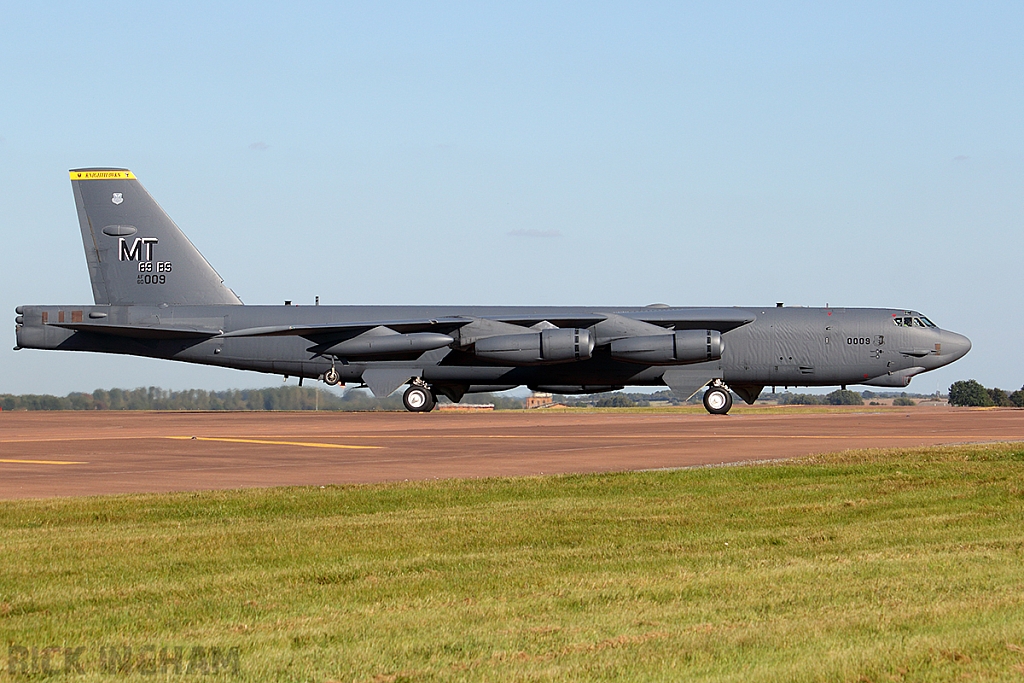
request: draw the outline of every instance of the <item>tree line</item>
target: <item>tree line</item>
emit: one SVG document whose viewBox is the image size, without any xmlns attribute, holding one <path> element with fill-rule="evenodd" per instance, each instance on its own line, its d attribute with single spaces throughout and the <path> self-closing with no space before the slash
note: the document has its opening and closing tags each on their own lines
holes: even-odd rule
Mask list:
<svg viewBox="0 0 1024 683">
<path fill-rule="evenodd" d="M 653 393 L 610 392 L 578 396 L 554 395 L 554 401 L 572 407 L 642 407 L 667 404 L 674 406 L 701 403 L 703 394 L 698 392 L 686 402 L 668 390 L 664 390 Z M 911 397 L 926 398 L 922 395 L 903 392 L 875 392 L 868 390 L 859 393 L 854 391 L 840 389 L 824 395 L 799 393 L 763 393 L 759 399 L 760 404 L 774 402 L 780 405 L 863 405 L 866 399 L 885 398 L 892 398 L 897 406 L 905 406 L 916 405 Z M 736 396 L 733 400 L 738 402 L 743 400 Z"/>
<path fill-rule="evenodd" d="M 374 398 L 367 390 L 351 389 L 340 395 L 322 388 L 290 386 L 256 389 L 235 389 L 216 391 L 194 389 L 175 391 L 154 387 L 130 389 L 97 389 L 91 393 L 73 392 L 65 396 L 0 394 L 0 409 L 5 411 L 22 410 L 180 410 L 213 411 L 227 410 L 244 411 L 399 411 L 404 409 L 400 392 L 385 398 Z M 959 406 L 989 406 L 1024 407 L 1024 388 L 1010 393 L 998 388 L 987 388 L 974 380 L 954 382 L 949 391 L 949 404 Z M 571 406 L 636 407 L 658 404 L 681 405 L 682 401 L 668 390 L 651 394 L 615 392 L 582 396 L 555 396 L 554 401 Z M 837 390 L 825 395 L 789 393 L 767 394 L 761 399 L 785 405 L 862 405 L 865 399 L 892 397 L 892 394 L 864 391 Z M 521 398 L 492 394 L 473 394 L 465 396 L 462 403 L 492 403 L 497 410 L 523 409 L 525 401 Z M 913 401 L 904 393 L 894 399 L 894 405 L 913 405 Z M 695 403 L 700 401 L 700 392 L 689 401 Z"/>
<path fill-rule="evenodd" d="M 954 382 L 950 387 L 949 394 L 949 404 L 957 406 L 992 407 L 1013 407 L 1024 408 L 1024 386 L 1019 390 L 1009 393 L 999 388 L 986 388 L 974 379 Z"/>
<path fill-rule="evenodd" d="M 5 411 L 22 410 L 182 410 L 211 411 L 231 410 L 236 411 L 353 411 L 404 410 L 400 392 L 385 398 L 374 398 L 367 390 L 351 389 L 341 395 L 317 387 L 300 387 L 294 385 L 259 389 L 235 389 L 219 391 L 208 391 L 197 389 L 175 391 L 154 387 L 130 389 L 97 389 L 91 393 L 73 392 L 65 396 L 0 394 L 0 409 Z M 466 396 L 463 402 L 493 403 L 497 409 L 524 408 L 524 400 L 488 394 Z"/>
</svg>

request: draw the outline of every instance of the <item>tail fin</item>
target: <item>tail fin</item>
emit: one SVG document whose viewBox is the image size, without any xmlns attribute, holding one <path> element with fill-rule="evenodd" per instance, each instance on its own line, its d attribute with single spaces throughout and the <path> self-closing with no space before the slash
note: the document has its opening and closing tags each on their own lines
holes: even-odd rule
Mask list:
<svg viewBox="0 0 1024 683">
<path fill-rule="evenodd" d="M 70 171 L 94 296 L 96 304 L 242 304 L 237 296 L 223 284 L 222 279 L 144 188 L 131 171 L 124 169 L 90 168 Z"/>
</svg>

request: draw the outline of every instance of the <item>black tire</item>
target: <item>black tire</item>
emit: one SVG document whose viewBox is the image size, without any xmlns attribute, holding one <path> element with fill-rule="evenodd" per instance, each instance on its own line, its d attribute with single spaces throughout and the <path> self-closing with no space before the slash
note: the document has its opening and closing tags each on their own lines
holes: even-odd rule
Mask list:
<svg viewBox="0 0 1024 683">
<path fill-rule="evenodd" d="M 336 369 L 333 366 L 324 376 L 323 381 L 327 384 L 331 386 L 337 385 L 340 380 L 340 376 Z"/>
<path fill-rule="evenodd" d="M 411 412 L 428 412 L 432 410 L 436 404 L 436 400 L 433 394 L 429 388 L 418 385 L 411 385 L 405 392 L 403 396 L 403 402 L 407 410 Z"/>
<path fill-rule="evenodd" d="M 708 413 L 715 415 L 724 415 L 728 413 L 733 404 L 731 393 L 725 387 L 717 386 L 711 386 L 705 393 L 703 397 L 703 404 Z"/>
</svg>

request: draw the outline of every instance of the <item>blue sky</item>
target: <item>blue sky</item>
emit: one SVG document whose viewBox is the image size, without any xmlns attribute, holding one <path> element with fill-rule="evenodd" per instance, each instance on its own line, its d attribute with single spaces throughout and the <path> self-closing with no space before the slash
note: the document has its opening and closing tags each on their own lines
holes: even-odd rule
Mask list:
<svg viewBox="0 0 1024 683">
<path fill-rule="evenodd" d="M 0 358 L 0 393 L 56 393 L 114 387 L 222 388 L 272 385 L 279 377 L 137 359 L 12 350 L 15 305 L 92 301 L 67 169 L 85 166 L 129 166 L 246 303 L 312 302 L 318 294 L 324 304 L 612 304 L 741 305 L 786 304 L 910 307 L 971 338 L 975 348 L 964 360 L 914 380 L 910 390 L 930 392 L 966 377 L 1012 390 L 1024 384 L 1020 274 L 1024 254 L 1024 5 L 1017 3 L 594 3 L 123 3 L 13 4 L 0 17 L 0 222 L 5 257 L 0 274 L 0 308 L 13 318 Z"/>
</svg>

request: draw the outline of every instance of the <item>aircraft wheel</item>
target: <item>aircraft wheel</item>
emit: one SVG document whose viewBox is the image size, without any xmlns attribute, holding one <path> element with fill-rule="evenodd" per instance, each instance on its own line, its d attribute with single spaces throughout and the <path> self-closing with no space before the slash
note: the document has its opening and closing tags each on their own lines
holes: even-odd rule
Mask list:
<svg viewBox="0 0 1024 683">
<path fill-rule="evenodd" d="M 340 380 L 340 376 L 336 369 L 333 366 L 324 376 L 323 381 L 327 384 L 333 386 L 338 384 Z"/>
<path fill-rule="evenodd" d="M 732 406 L 733 402 L 731 394 L 724 386 L 711 386 L 705 393 L 703 397 L 703 405 L 710 414 L 723 415 L 728 413 Z"/>
<path fill-rule="evenodd" d="M 436 400 L 429 388 L 418 385 L 411 385 L 405 392 L 403 396 L 403 402 L 407 410 L 413 412 L 428 412 L 432 410 L 436 404 Z"/>
</svg>

